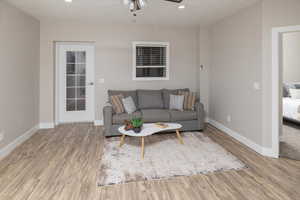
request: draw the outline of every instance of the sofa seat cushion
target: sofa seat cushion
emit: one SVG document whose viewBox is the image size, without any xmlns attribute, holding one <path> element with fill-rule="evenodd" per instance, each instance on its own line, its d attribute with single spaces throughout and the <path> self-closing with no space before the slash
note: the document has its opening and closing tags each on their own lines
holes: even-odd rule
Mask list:
<svg viewBox="0 0 300 200">
<path fill-rule="evenodd" d="M 183 121 L 196 120 L 197 118 L 197 112 L 195 111 L 181 111 L 171 110 L 169 111 L 171 119 L 170 121 L 174 122 L 179 121 Z"/>
<path fill-rule="evenodd" d="M 137 90 L 137 92 L 139 107 L 141 109 L 161 109 L 164 107 L 162 95 L 162 90 Z"/>
<path fill-rule="evenodd" d="M 124 120 L 130 120 L 134 117 L 136 117 L 141 118 L 142 116 L 141 112 L 139 111 L 137 111 L 131 114 L 124 113 L 118 114 L 114 114 L 112 118 L 113 124 L 124 124 Z"/>
<path fill-rule="evenodd" d="M 169 122 L 170 120 L 170 114 L 168 110 L 162 109 L 144 109 L 140 111 L 142 112 L 142 118 L 145 123 L 160 122 Z"/>
</svg>

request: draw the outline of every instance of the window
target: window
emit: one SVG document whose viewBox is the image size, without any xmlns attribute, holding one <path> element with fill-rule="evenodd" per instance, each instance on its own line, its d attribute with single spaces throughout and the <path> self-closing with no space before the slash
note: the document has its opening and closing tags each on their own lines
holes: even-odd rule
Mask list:
<svg viewBox="0 0 300 200">
<path fill-rule="evenodd" d="M 169 80 L 169 43 L 165 42 L 133 42 L 133 80 Z"/>
</svg>

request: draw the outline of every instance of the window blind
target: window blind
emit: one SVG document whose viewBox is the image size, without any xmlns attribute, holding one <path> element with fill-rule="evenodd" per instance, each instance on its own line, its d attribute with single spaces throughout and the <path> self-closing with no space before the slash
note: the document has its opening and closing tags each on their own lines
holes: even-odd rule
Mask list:
<svg viewBox="0 0 300 200">
<path fill-rule="evenodd" d="M 166 47 L 157 47 L 141 46 L 137 46 L 136 49 L 136 65 L 137 67 L 150 66 L 158 66 L 156 67 L 162 66 L 166 66 Z"/>
</svg>

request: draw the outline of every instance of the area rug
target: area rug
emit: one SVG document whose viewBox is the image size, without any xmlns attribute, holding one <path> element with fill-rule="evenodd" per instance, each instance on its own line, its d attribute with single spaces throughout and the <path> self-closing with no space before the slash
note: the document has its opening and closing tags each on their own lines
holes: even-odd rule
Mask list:
<svg viewBox="0 0 300 200">
<path fill-rule="evenodd" d="M 213 141 L 206 135 L 200 132 L 187 132 L 181 134 L 183 138 L 184 144 L 180 144 L 175 134 L 156 134 L 145 138 L 145 155 L 143 160 L 141 156 L 140 138 L 134 137 L 126 137 L 124 146 L 119 147 L 120 138 L 109 138 L 105 140 L 104 148 L 97 177 L 97 181 L 98 186 L 104 186 L 123 183 L 159 179 L 167 179 L 179 176 L 188 176 L 226 170 L 238 170 L 246 167 L 244 163 Z"/>
</svg>

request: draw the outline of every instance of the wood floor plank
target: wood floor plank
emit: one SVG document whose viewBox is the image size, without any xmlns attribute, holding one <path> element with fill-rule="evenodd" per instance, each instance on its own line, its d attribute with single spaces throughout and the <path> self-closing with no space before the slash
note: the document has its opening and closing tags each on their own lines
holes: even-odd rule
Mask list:
<svg viewBox="0 0 300 200">
<path fill-rule="evenodd" d="M 300 183 L 300 162 L 286 159 L 274 159 L 263 157 L 217 129 L 209 125 L 204 133 L 227 150 L 236 156 L 247 165 L 247 169 L 196 175 L 188 177 L 180 177 L 164 180 L 145 181 L 104 187 L 96 186 L 97 176 L 102 176 L 98 170 L 105 139 L 102 134 L 102 127 L 96 127 L 89 123 L 75 124 L 58 125 L 55 129 L 41 130 L 20 146 L 0 162 L 0 200 L 7 200 L 131 200 L 237 200 L 265 200 L 269 199 L 280 200 L 298 200 L 300 195 L 299 187 Z M 162 139 L 175 136 L 171 135 L 161 135 Z M 146 143 L 154 142 L 150 138 Z"/>
</svg>

